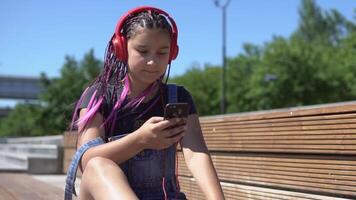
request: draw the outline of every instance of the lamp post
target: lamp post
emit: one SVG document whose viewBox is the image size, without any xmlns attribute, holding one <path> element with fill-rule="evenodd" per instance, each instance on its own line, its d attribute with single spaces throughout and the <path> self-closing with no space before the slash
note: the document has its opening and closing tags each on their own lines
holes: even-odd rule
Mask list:
<svg viewBox="0 0 356 200">
<path fill-rule="evenodd" d="M 214 2 L 215 6 L 222 9 L 222 58 L 223 63 L 222 70 L 221 78 L 222 84 L 221 82 L 222 86 L 221 96 L 220 109 L 222 114 L 225 114 L 226 110 L 226 91 L 225 93 L 226 87 L 226 43 L 226 11 L 229 4 L 231 0 L 228 0 L 224 3 L 226 4 L 220 4 L 220 1 L 218 0 L 214 0 Z"/>
</svg>

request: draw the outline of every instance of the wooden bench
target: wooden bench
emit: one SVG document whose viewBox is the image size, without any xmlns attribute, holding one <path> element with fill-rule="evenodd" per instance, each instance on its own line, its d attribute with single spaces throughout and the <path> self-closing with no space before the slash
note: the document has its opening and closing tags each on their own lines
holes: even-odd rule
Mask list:
<svg viewBox="0 0 356 200">
<path fill-rule="evenodd" d="M 27 174 L 21 173 L 0 173 L 0 200 L 58 200 L 62 200 L 64 197 L 64 191 L 61 189 L 43 182 L 35 179 L 31 177 L 32 176 Z"/>
<path fill-rule="evenodd" d="M 223 188 L 226 199 L 318 199 L 322 200 L 335 199 L 356 199 L 356 102 L 341 103 L 313 106 L 236 114 L 219 116 L 205 117 L 200 118 L 203 133 Z M 179 178 L 181 187 L 189 199 L 205 199 L 185 165 L 181 153 L 179 153 Z M 69 137 L 65 137 L 64 148 L 64 172 L 67 167 L 74 152 L 75 140 Z"/>
<path fill-rule="evenodd" d="M 356 102 L 343 103 L 305 107 L 238 114 L 200 118 L 204 136 L 227 199 L 356 199 Z M 204 198 L 186 167 L 181 154 L 179 160 L 179 170 L 181 187 L 190 199 L 204 199 Z"/>
</svg>

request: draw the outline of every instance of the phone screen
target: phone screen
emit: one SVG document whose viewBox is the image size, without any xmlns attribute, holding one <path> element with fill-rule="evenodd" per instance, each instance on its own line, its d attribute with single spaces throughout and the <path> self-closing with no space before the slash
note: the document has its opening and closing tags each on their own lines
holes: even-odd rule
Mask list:
<svg viewBox="0 0 356 200">
<path fill-rule="evenodd" d="M 184 118 L 188 117 L 189 113 L 189 109 L 190 107 L 188 103 L 168 103 L 165 108 L 164 113 L 164 119 L 177 118 Z"/>
</svg>

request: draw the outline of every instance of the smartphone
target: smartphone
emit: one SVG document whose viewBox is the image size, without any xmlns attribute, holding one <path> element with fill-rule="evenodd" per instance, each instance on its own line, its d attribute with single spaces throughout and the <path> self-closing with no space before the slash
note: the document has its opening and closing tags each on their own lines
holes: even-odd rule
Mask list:
<svg viewBox="0 0 356 200">
<path fill-rule="evenodd" d="M 189 113 L 190 105 L 187 103 L 170 103 L 166 104 L 164 112 L 164 119 L 179 118 L 184 118 L 188 117 Z"/>
</svg>

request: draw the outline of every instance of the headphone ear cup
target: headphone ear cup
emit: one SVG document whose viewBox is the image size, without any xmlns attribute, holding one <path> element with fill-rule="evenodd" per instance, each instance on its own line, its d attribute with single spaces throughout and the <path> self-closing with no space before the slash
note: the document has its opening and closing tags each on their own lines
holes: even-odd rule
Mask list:
<svg viewBox="0 0 356 200">
<path fill-rule="evenodd" d="M 178 45 L 174 45 L 173 49 L 172 47 L 172 52 L 170 57 L 170 61 L 175 60 L 177 58 L 179 51 L 179 46 Z"/>
<path fill-rule="evenodd" d="M 118 46 L 118 41 L 116 37 L 114 36 L 116 35 L 113 35 L 111 41 L 113 48 L 115 54 L 118 54 L 116 53 L 118 49 L 117 44 Z"/>
<path fill-rule="evenodd" d="M 171 37 L 171 43 L 170 56 L 169 63 L 170 65 L 171 61 L 176 59 L 178 55 L 179 51 L 179 47 L 177 43 L 177 31 L 178 30 L 174 29 Z M 174 19 L 168 18 L 171 20 L 172 20 Z"/>
<path fill-rule="evenodd" d="M 112 40 L 113 45 L 115 54 L 117 59 L 123 62 L 127 62 L 127 56 L 126 39 L 122 36 L 114 36 Z"/>
</svg>

